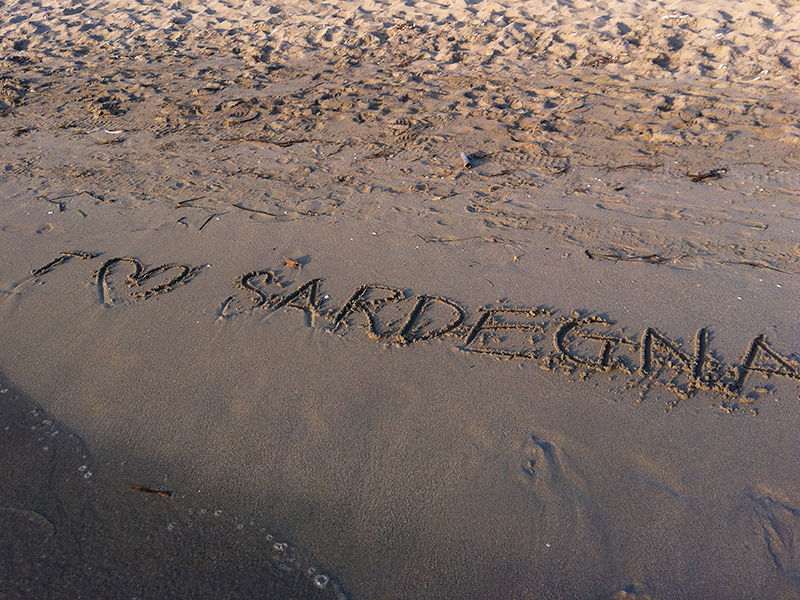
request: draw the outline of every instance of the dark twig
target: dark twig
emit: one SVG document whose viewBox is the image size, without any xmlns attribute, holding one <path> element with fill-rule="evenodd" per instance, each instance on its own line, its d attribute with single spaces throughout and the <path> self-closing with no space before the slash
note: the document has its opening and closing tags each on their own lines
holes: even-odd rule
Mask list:
<svg viewBox="0 0 800 600">
<path fill-rule="evenodd" d="M 724 167 L 720 167 L 708 171 L 695 174 L 687 174 L 687 175 L 693 183 L 698 183 L 706 180 L 713 179 L 719 179 L 727 173 L 728 169 Z"/>
<path fill-rule="evenodd" d="M 247 207 L 244 206 L 238 203 L 234 203 L 233 206 L 242 210 L 259 214 L 263 214 L 269 216 L 277 218 L 282 215 L 277 215 L 264 211 Z"/>
<path fill-rule="evenodd" d="M 615 254 L 599 253 L 593 253 L 587 249 L 585 252 L 586 256 L 591 259 L 604 259 L 618 261 L 642 261 L 654 264 L 663 264 L 669 261 L 655 254 L 647 255 L 631 255 L 627 256 Z"/>
<path fill-rule="evenodd" d="M 164 490 L 158 490 L 150 488 L 139 486 L 131 486 L 132 490 L 161 496 L 166 497 L 170 497 L 174 494 L 170 491 Z"/>
<path fill-rule="evenodd" d="M 199 231 L 202 231 L 203 229 L 213 218 L 218 216 L 218 214 L 216 213 L 212 213 L 204 222 L 199 228 Z"/>
</svg>

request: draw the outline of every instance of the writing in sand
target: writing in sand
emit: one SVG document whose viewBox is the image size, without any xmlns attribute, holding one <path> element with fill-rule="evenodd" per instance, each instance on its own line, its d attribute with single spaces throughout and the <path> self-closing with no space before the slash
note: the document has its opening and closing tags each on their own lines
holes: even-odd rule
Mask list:
<svg viewBox="0 0 800 600">
<path fill-rule="evenodd" d="M 358 286 L 342 304 L 329 308 L 330 296 L 322 292 L 323 278 L 315 278 L 289 287 L 282 282 L 277 270 L 265 269 L 246 272 L 233 281 L 237 292 L 222 301 L 216 317 L 223 320 L 263 311 L 297 310 L 304 313 L 308 325 L 342 335 L 354 326 L 362 326 L 371 339 L 402 346 L 438 339 L 451 341 L 462 351 L 502 358 L 535 361 L 544 369 L 557 370 L 583 379 L 594 373 L 621 373 L 627 377 L 626 387 L 661 385 L 674 395 L 666 407 L 671 408 L 702 390 L 722 399 L 719 407 L 729 412 L 744 410 L 757 414 L 753 401 L 771 387 L 751 383 L 751 375 L 800 381 L 800 363 L 774 349 L 764 334 L 755 335 L 737 363 L 724 365 L 710 345 L 711 330 L 705 327 L 696 331 L 690 344 L 674 340 L 652 327 L 645 327 L 638 335 L 631 337 L 611 319 L 574 311 L 559 317 L 555 309 L 540 307 L 498 306 L 477 308 L 472 319 L 467 319 L 467 310 L 453 299 L 427 294 L 410 294 L 389 285 L 369 284 Z M 203 267 L 170 263 L 148 268 L 134 256 L 106 259 L 93 274 L 99 302 L 112 308 L 165 294 L 191 281 Z M 31 273 L 32 277 L 39 278 L 72 259 L 93 260 L 100 254 L 87 252 L 62 252 L 57 258 Z M 297 268 L 300 264 L 287 260 L 286 265 Z M 127 296 L 119 290 L 129 288 Z"/>
</svg>

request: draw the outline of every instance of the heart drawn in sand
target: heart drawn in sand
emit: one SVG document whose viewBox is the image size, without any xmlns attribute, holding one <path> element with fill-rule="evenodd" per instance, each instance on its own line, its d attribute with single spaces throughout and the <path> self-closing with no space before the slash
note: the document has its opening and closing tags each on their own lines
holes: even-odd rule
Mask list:
<svg viewBox="0 0 800 600">
<path fill-rule="evenodd" d="M 116 270 L 116 266 L 122 263 L 128 263 L 133 266 L 134 270 L 124 278 L 122 283 L 128 287 L 141 289 L 130 294 L 129 299 L 145 299 L 171 291 L 176 287 L 187 283 L 200 268 L 187 265 L 165 264 L 147 269 L 139 259 L 131 257 L 118 257 L 107 261 L 97 270 L 96 275 L 100 302 L 107 306 L 114 306 L 124 302 L 114 298 L 113 287 L 108 281 Z M 171 271 L 175 273 L 171 278 L 158 277 Z M 149 282 L 151 287 L 141 288 Z"/>
</svg>

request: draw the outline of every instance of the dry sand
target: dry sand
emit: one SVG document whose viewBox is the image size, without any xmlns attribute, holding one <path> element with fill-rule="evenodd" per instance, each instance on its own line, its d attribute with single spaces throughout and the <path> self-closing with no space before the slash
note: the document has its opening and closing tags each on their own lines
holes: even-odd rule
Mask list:
<svg viewBox="0 0 800 600">
<path fill-rule="evenodd" d="M 790 2 L 346 2 L 0 2 L 0 295 L 0 418 L 0 598 L 654 598 L 800 598 L 800 471 L 798 464 L 800 127 L 800 7 Z"/>
</svg>

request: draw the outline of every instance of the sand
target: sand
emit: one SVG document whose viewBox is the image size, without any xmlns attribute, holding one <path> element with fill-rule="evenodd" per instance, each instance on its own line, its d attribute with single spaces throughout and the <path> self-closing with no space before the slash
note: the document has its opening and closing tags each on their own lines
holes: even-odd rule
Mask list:
<svg viewBox="0 0 800 600">
<path fill-rule="evenodd" d="M 345 2 L 43 2 L 0 3 L 0 144 L 0 384 L 0 595 L 4 598 L 652 598 L 800 598 L 800 487 L 798 483 L 800 249 L 799 8 L 787 2 Z"/>
</svg>

